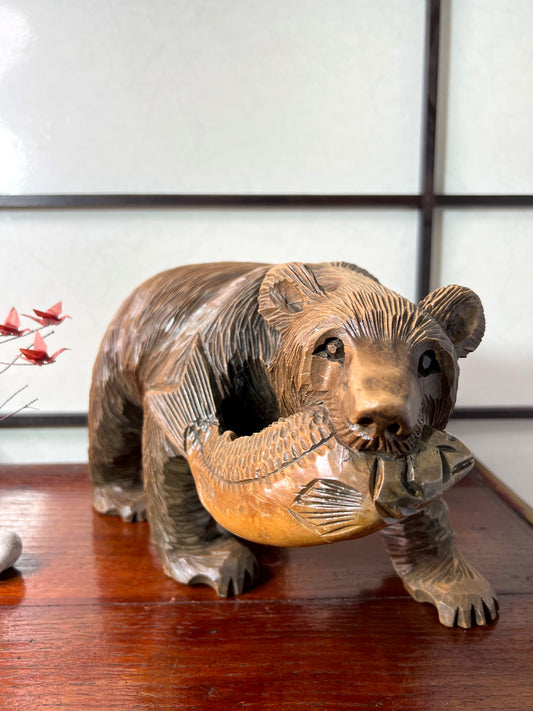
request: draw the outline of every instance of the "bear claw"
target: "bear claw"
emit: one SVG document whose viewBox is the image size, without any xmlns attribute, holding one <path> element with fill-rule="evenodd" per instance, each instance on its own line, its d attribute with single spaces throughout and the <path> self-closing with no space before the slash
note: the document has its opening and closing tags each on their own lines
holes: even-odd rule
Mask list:
<svg viewBox="0 0 533 711">
<path fill-rule="evenodd" d="M 416 568 L 403 579 L 404 585 L 412 597 L 419 602 L 428 602 L 436 607 L 440 623 L 448 627 L 460 627 L 466 629 L 471 627 L 488 625 L 498 617 L 498 604 L 496 596 L 488 581 L 474 568 L 467 563 L 455 550 L 455 557 L 448 561 L 436 564 L 433 570 L 427 569 L 421 574 L 417 575 Z"/>
<path fill-rule="evenodd" d="M 484 626 L 489 624 L 497 618 L 498 614 L 498 604 L 496 598 L 480 598 L 469 606 L 459 607 L 454 607 L 449 605 L 444 602 L 440 602 L 435 605 L 438 612 L 439 620 L 444 626 L 451 627 L 460 627 L 466 629 L 476 626 Z"/>
<path fill-rule="evenodd" d="M 93 507 L 100 513 L 111 515 L 120 516 L 124 522 L 147 521 L 146 502 L 144 492 L 142 486 L 138 485 L 134 486 L 125 486 L 115 484 L 95 485 L 93 489 Z"/>
<path fill-rule="evenodd" d="M 207 585 L 215 590 L 220 597 L 227 597 L 239 595 L 246 589 L 252 586 L 258 576 L 258 565 L 254 554 L 243 544 L 233 537 L 229 536 L 223 536 L 187 550 L 183 549 L 167 552 L 164 566 L 165 572 L 179 582 L 187 585 L 200 584 Z"/>
</svg>

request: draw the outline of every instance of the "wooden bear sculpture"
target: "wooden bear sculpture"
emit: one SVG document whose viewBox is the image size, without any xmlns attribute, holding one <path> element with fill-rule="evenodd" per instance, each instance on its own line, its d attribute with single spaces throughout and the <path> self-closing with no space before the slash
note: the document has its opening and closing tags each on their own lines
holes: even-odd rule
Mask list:
<svg viewBox="0 0 533 711">
<path fill-rule="evenodd" d="M 256 577 L 256 559 L 241 538 L 270 545 L 305 546 L 358 537 L 382 529 L 393 565 L 414 599 L 434 603 L 444 626 L 486 624 L 497 616 L 497 602 L 490 584 L 456 551 L 446 508 L 439 496 L 473 467 L 473 457 L 464 445 L 443 431 L 455 402 L 459 369 L 457 360 L 477 348 L 485 328 L 480 299 L 470 290 L 456 285 L 435 290 L 417 306 L 383 286 L 364 270 L 347 263 L 285 264 L 220 263 L 182 267 L 159 274 L 137 288 L 122 306 L 106 332 L 94 368 L 89 417 L 91 474 L 97 511 L 121 516 L 126 521 L 147 518 L 165 571 L 180 583 L 207 583 L 222 596 L 239 593 Z"/>
</svg>

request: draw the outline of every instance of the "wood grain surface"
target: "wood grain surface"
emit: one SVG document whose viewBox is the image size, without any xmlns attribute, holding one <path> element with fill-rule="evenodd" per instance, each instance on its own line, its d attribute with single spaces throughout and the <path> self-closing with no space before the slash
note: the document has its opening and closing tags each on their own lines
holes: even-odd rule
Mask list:
<svg viewBox="0 0 533 711">
<path fill-rule="evenodd" d="M 3 525 L 16 529 L 23 539 L 25 549 L 16 567 L 0 575 L 0 708 L 21 711 L 41 709 L 277 709 L 286 709 L 497 710 L 533 708 L 533 528 L 495 492 L 477 470 L 447 494 L 458 546 L 494 586 L 500 601 L 500 619 L 489 627 L 466 630 L 442 628 L 432 607 L 412 602 L 394 573 L 379 535 L 349 542 L 303 549 L 257 548 L 263 569 L 260 585 L 238 598 L 219 599 L 210 588 L 181 586 L 163 574 L 145 523 L 130 524 L 92 512 L 85 465 L 7 466 L 0 468 L 0 507 Z"/>
</svg>

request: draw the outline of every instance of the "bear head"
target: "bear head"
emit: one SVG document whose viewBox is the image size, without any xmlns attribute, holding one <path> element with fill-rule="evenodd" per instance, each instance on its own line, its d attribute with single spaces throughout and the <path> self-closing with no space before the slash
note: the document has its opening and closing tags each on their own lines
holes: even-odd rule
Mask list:
<svg viewBox="0 0 533 711">
<path fill-rule="evenodd" d="M 266 274 L 259 291 L 259 312 L 268 324 L 280 334 L 281 342 L 268 368 L 283 416 L 317 406 L 326 407 L 339 441 L 352 450 L 372 450 L 402 456 L 415 449 L 425 426 L 444 429 L 455 403 L 459 371 L 458 360 L 478 347 L 484 332 L 485 321 L 480 299 L 469 288 L 453 285 L 437 289 L 416 305 L 382 285 L 366 271 L 347 263 L 314 264 L 289 263 L 272 267 Z"/>
</svg>

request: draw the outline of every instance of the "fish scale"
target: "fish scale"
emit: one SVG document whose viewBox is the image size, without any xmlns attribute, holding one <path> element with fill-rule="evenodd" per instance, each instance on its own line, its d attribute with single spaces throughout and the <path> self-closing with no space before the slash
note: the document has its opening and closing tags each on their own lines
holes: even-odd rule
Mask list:
<svg viewBox="0 0 533 711">
<path fill-rule="evenodd" d="M 304 432 L 310 436 L 308 442 L 301 436 L 302 450 L 295 452 L 289 438 L 281 438 L 281 428 L 275 427 L 273 431 L 268 429 L 249 436 L 237 437 L 232 433 L 229 438 L 220 439 L 212 448 L 209 444 L 209 433 L 199 432 L 199 437 L 203 442 L 200 453 L 210 477 L 228 480 L 228 471 L 232 472 L 231 483 L 238 484 L 270 477 L 284 467 L 323 445 L 333 437 L 333 430 L 328 427 L 326 414 L 315 411 L 301 412 L 282 420 L 283 425 L 295 431 Z M 262 451 L 261 461 L 267 466 L 258 469 L 256 456 L 253 451 Z M 224 462 L 224 467 L 218 466 L 218 462 Z"/>
</svg>

